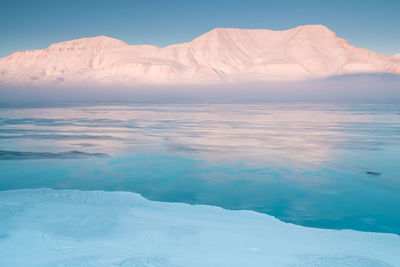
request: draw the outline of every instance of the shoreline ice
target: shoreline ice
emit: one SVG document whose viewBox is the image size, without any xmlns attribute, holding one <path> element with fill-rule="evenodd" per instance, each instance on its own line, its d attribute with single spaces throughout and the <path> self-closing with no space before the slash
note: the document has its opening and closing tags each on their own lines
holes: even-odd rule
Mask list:
<svg viewBox="0 0 400 267">
<path fill-rule="evenodd" d="M 400 266 L 400 236 L 393 234 L 372 233 L 349 230 L 328 230 L 304 227 L 282 222 L 271 216 L 251 211 L 233 211 L 211 206 L 150 201 L 137 194 L 128 192 L 113 192 L 41 189 L 25 189 L 0 192 L 0 266 Z"/>
</svg>

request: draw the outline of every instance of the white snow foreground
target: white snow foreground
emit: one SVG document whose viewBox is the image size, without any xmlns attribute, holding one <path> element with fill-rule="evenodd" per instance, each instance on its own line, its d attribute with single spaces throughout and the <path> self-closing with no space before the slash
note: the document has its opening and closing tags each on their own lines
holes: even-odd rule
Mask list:
<svg viewBox="0 0 400 267">
<path fill-rule="evenodd" d="M 191 41 L 162 48 L 152 45 L 128 45 L 122 41 L 104 36 L 80 39 L 53 44 L 46 49 L 40 50 L 28 50 L 17 52 L 0 60 L 0 82 L 11 84 L 29 84 L 33 85 L 52 84 L 80 85 L 85 84 L 120 84 L 124 85 L 147 84 L 204 84 L 269 81 L 290 81 L 357 73 L 380 73 L 384 72 L 400 74 L 400 58 L 387 56 L 352 46 L 323 25 L 306 25 L 283 31 L 275 31 L 264 29 L 248 29 L 218 28 L 206 33 Z"/>
<path fill-rule="evenodd" d="M 125 192 L 111 192 L 38 189 L 0 192 L 0 266 L 189 266 L 351 266 L 400 266 L 400 237 L 396 235 L 360 232 L 349 230 L 328 230 L 309 228 L 284 223 L 270 216 L 249 211 L 229 211 L 217 207 L 149 201 L 137 194 Z"/>
</svg>

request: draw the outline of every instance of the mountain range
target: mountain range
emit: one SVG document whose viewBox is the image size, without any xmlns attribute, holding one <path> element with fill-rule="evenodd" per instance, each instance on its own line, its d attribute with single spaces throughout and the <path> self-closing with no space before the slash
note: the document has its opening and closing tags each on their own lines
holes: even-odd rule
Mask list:
<svg viewBox="0 0 400 267">
<path fill-rule="evenodd" d="M 251 29 L 217 28 L 206 33 L 189 42 L 171 45 L 163 48 L 152 45 L 129 45 L 122 41 L 104 36 L 85 38 L 52 44 L 47 49 L 18 51 L 0 60 L 0 82 L 11 84 L 89 84 L 93 83 L 106 84 L 112 83 L 125 84 L 206 84 L 269 81 L 288 81 L 321 78 L 338 75 L 368 73 L 389 73 L 400 74 L 400 54 L 391 57 L 352 46 L 345 40 L 336 36 L 334 32 L 321 25 L 306 25 L 283 31 L 275 31 L 264 29 Z"/>
</svg>

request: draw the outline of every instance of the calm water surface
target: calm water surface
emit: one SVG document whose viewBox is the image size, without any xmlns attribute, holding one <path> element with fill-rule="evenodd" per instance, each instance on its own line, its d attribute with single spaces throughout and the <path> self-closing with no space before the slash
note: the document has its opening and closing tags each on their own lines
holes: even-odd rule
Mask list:
<svg viewBox="0 0 400 267">
<path fill-rule="evenodd" d="M 229 209 L 248 209 L 273 215 L 284 221 L 314 227 L 400 233 L 400 106 L 390 105 L 269 104 L 251 105 L 238 104 L 188 105 L 118 105 L 39 107 L 0 108 L 0 190 L 27 188 L 41 188 L 132 191 L 154 200 L 217 205 Z"/>
</svg>

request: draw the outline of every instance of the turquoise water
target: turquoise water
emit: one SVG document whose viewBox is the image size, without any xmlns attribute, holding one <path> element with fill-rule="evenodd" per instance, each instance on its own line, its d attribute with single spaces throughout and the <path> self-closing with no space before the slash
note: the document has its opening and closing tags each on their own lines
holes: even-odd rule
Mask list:
<svg viewBox="0 0 400 267">
<path fill-rule="evenodd" d="M 102 105 L 14 107 L 0 107 L 0 190 L 46 187 L 60 189 L 110 190 L 137 192 L 150 199 L 154 200 L 216 205 L 230 209 L 247 209 L 270 214 L 284 221 L 307 226 L 337 229 L 353 229 L 366 231 L 400 233 L 400 105 L 344 105 L 322 104 L 268 104 L 247 105 L 243 104 L 177 105 Z"/>
</svg>

